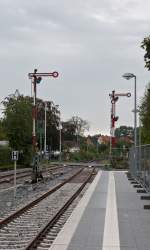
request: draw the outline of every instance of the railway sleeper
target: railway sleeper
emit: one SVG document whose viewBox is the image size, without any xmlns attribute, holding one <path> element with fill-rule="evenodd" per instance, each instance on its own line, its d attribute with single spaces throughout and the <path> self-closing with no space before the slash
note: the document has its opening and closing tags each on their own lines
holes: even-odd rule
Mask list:
<svg viewBox="0 0 150 250">
<path fill-rule="evenodd" d="M 5 231 L 1 232 L 0 233 L 3 234 L 8 234 L 9 232 L 9 234 L 14 232 L 15 234 L 15 232 L 19 234 L 23 232 L 24 234 L 26 229 L 31 229 L 29 230 L 31 234 L 32 232 L 32 234 L 38 232 L 36 231 L 40 228 L 38 227 L 37 226 L 35 230 L 35 225 L 33 229 L 29 228 L 24 228 L 26 227 L 21 228 L 19 225 L 13 228 L 7 228 Z"/>
<path fill-rule="evenodd" d="M 8 243 L 8 241 L 6 240 L 4 241 L 3 242 L 2 240 L 1 245 L 7 245 L 7 246 L 11 244 L 15 245 L 19 245 L 22 246 L 23 244 L 23 246 L 27 244 L 27 241 L 22 240 L 19 242 L 18 242 L 14 240 L 12 240 L 12 241 Z"/>
<path fill-rule="evenodd" d="M 43 250 L 44 248 L 40 246 L 39 247 L 38 245 L 37 250 Z"/>
<path fill-rule="evenodd" d="M 48 249 L 50 244 L 49 243 L 41 242 L 40 245 L 41 246 L 47 249 L 47 247 Z"/>
<path fill-rule="evenodd" d="M 2 250 L 15 250 L 13 249 L 18 250 L 16 249 L 20 250 L 24 250 L 24 248 L 20 248 L 20 246 L 18 249 L 18 246 L 15 246 L 15 249 L 14 247 L 12 248 L 13 247 L 8 248 L 7 245 L 5 248 L 4 246 Z"/>
<path fill-rule="evenodd" d="M 56 232 L 50 232 L 49 236 L 50 234 L 50 237 L 56 237 L 58 233 Z"/>
<path fill-rule="evenodd" d="M 23 228 L 27 229 L 31 229 L 33 227 L 36 229 L 39 227 L 35 225 L 31 226 L 26 224 L 28 223 L 24 224 L 26 225 L 21 225 L 15 224 L 17 225 L 13 224 L 15 225 L 9 225 L 8 227 L 4 227 L 7 231 L 7 229 L 11 230 L 10 229 L 12 230 L 17 228 L 18 229 L 25 229 Z"/>
<path fill-rule="evenodd" d="M 43 242 L 47 242 L 45 243 L 49 244 L 53 242 L 54 241 L 52 240 L 56 238 L 50 239 L 52 238 L 47 239 L 49 238 L 45 238 L 44 237 Z"/>
<path fill-rule="evenodd" d="M 58 229 L 58 227 L 53 228 L 51 229 L 51 233 L 57 233 Z"/>
<path fill-rule="evenodd" d="M 43 241 L 46 240 L 50 242 L 53 242 L 55 238 L 56 237 L 49 236 L 51 235 L 45 235 L 47 236 L 43 238 Z"/>
</svg>

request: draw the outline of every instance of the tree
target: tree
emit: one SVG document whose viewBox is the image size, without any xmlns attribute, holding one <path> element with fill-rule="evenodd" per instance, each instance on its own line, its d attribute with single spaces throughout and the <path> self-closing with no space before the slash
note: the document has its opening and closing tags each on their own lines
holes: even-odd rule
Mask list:
<svg viewBox="0 0 150 250">
<path fill-rule="evenodd" d="M 5 109 L 3 123 L 4 123 L 5 131 L 10 145 L 12 149 L 16 150 L 23 151 L 23 156 L 22 154 L 21 162 L 25 164 L 30 162 L 32 150 L 32 111 L 33 99 L 28 96 L 24 97 L 23 95 L 9 95 L 3 102 Z M 47 109 L 46 113 L 47 119 L 47 145 L 49 145 L 49 148 L 58 149 L 59 139 L 59 134 L 58 130 L 59 128 L 60 114 L 57 105 L 50 101 L 47 104 Z M 37 109 L 36 116 L 37 120 L 36 125 L 36 135 L 39 148 L 44 149 L 44 142 L 45 108 L 45 102 L 40 99 L 36 99 L 36 105 Z"/>
<path fill-rule="evenodd" d="M 149 70 L 150 70 L 150 36 L 149 36 L 145 38 L 144 39 L 142 42 L 141 46 L 145 51 L 144 59 L 145 63 L 145 67 Z"/>
<path fill-rule="evenodd" d="M 3 121 L 5 129 L 6 134 L 9 141 L 9 143 L 12 149 L 21 151 L 24 153 L 23 154 L 20 160 L 25 164 L 29 164 L 30 160 L 31 153 L 32 133 L 32 100 L 29 96 L 24 97 L 23 95 L 18 95 L 20 96 L 10 96 L 6 98 L 3 102 L 4 108 L 5 106 L 4 117 L 4 121 Z"/>
<path fill-rule="evenodd" d="M 64 141 L 74 141 L 76 134 L 76 129 L 75 125 L 70 122 L 71 121 L 65 121 L 67 122 L 62 122 L 62 137 Z"/>
<path fill-rule="evenodd" d="M 79 146 L 79 137 L 82 137 L 83 136 L 85 131 L 88 130 L 89 130 L 89 125 L 87 121 L 82 119 L 83 118 L 81 118 L 77 116 L 73 116 L 69 121 L 75 128 L 75 132 L 76 138 L 77 146 Z"/>
<path fill-rule="evenodd" d="M 73 147 L 79 147 L 79 139 L 80 141 L 80 147 L 84 142 L 84 138 L 83 133 L 84 135 L 85 130 L 89 128 L 89 126 L 87 122 L 81 118 L 76 116 L 73 116 L 72 118 L 67 121 L 63 122 L 62 123 L 62 138 L 63 148 L 66 150 L 68 150 Z"/>
<path fill-rule="evenodd" d="M 120 126 L 120 127 L 115 129 L 115 137 L 119 137 L 117 138 L 124 137 L 129 137 L 133 139 L 134 135 L 134 131 L 133 127 L 127 126 Z"/>
<path fill-rule="evenodd" d="M 142 142 L 145 143 L 150 143 L 150 83 L 149 83 L 146 88 L 144 96 L 141 102 L 140 109 L 140 117 L 142 125 Z"/>
<path fill-rule="evenodd" d="M 52 147 L 54 151 L 55 150 L 59 148 L 59 132 L 60 116 L 60 111 L 58 109 L 58 105 L 53 104 L 53 102 L 48 102 L 47 109 L 48 107 L 47 114 L 47 142 L 51 149 Z"/>
<path fill-rule="evenodd" d="M 5 131 L 3 119 L 0 119 L 0 140 L 7 140 L 7 138 L 6 131 Z"/>
<path fill-rule="evenodd" d="M 51 101 L 47 101 L 46 104 L 46 111 L 47 125 L 46 123 L 47 131 L 47 144 L 49 147 L 49 149 L 54 149 L 52 150 L 58 149 L 59 141 L 59 128 L 60 116 L 60 112 L 58 109 L 58 105 L 53 105 L 55 104 Z M 41 150 L 44 146 L 44 136 L 45 118 L 45 102 L 42 101 L 44 100 L 38 99 L 37 102 L 37 133 L 38 143 Z"/>
<path fill-rule="evenodd" d="M 75 126 L 76 131 L 76 135 L 80 136 L 78 135 L 82 136 L 86 130 L 89 130 L 89 125 L 87 121 L 82 119 L 83 118 L 77 117 L 79 116 L 74 116 L 68 121 Z"/>
</svg>

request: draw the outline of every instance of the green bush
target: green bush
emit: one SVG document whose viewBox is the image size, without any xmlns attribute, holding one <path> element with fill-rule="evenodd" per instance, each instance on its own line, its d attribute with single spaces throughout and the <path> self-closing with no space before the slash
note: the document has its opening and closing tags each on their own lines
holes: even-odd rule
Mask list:
<svg viewBox="0 0 150 250">
<path fill-rule="evenodd" d="M 11 148 L 2 146 L 0 146 L 0 166 L 2 166 L 7 165 L 12 163 L 11 158 Z"/>
<path fill-rule="evenodd" d="M 113 168 L 118 169 L 128 169 L 129 168 L 127 159 L 121 158 L 123 157 L 117 157 L 119 158 L 116 157 L 115 159 L 115 157 L 111 159 L 111 164 Z"/>
<path fill-rule="evenodd" d="M 32 161 L 33 152 L 32 154 L 32 148 L 29 144 L 28 148 L 26 147 L 22 150 L 23 151 L 19 153 L 19 157 L 18 164 L 22 165 L 27 167 L 30 166 L 30 165 Z"/>
<path fill-rule="evenodd" d="M 72 153 L 70 155 L 70 160 L 73 161 L 78 161 L 76 162 L 83 161 L 88 161 L 98 159 L 102 158 L 101 157 L 101 155 L 95 151 L 94 150 L 92 151 L 93 150 L 87 151 L 82 149 L 78 152 Z"/>
<path fill-rule="evenodd" d="M 13 166 L 13 162 L 11 158 L 12 158 L 11 153 L 12 155 L 12 149 L 10 147 L 6 146 L 0 146 L 0 166 L 3 167 L 8 167 L 8 168 L 12 166 Z M 32 158 L 32 152 L 31 148 L 29 148 L 27 149 L 21 153 L 19 153 L 19 158 L 17 162 L 17 164 L 21 167 L 22 165 L 22 167 L 26 166 L 30 166 Z"/>
</svg>

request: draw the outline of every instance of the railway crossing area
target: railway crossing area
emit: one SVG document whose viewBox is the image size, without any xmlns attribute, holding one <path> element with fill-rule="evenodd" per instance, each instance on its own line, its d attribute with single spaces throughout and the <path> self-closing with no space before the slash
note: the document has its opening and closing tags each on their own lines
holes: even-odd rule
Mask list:
<svg viewBox="0 0 150 250">
<path fill-rule="evenodd" d="M 141 199 L 142 192 L 146 192 L 138 185 L 134 185 L 135 183 L 128 179 L 126 173 L 123 171 L 102 171 L 100 170 L 92 183 L 64 226 L 57 236 L 50 248 L 50 250 L 120 250 L 150 250 L 150 210 L 144 209 L 144 205 L 150 205 L 150 200 L 146 200 L 148 194 L 144 194 L 145 199 Z"/>
</svg>

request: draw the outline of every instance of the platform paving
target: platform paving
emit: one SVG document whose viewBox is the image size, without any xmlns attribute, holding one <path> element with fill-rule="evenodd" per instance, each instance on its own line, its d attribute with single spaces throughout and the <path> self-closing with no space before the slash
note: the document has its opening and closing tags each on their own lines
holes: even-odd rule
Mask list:
<svg viewBox="0 0 150 250">
<path fill-rule="evenodd" d="M 145 201 L 140 199 L 140 195 L 129 181 L 124 171 L 120 172 L 116 171 L 99 171 L 95 179 L 78 205 L 51 246 L 49 250 L 150 250 L 150 210 L 144 210 L 143 208 L 144 204 L 150 204 L 150 201 Z"/>
</svg>

